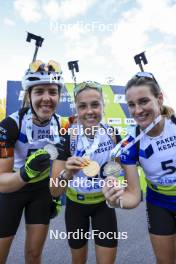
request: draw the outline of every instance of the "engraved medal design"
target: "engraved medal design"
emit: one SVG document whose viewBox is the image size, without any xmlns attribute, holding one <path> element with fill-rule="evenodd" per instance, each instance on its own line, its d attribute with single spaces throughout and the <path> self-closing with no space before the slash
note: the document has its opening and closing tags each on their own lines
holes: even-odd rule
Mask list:
<svg viewBox="0 0 176 264">
<path fill-rule="evenodd" d="M 43 149 L 50 155 L 50 160 L 55 160 L 57 158 L 58 154 L 57 148 L 52 144 L 49 144 L 45 145 Z"/>
<path fill-rule="evenodd" d="M 82 170 L 83 170 L 84 174 L 88 177 L 92 177 L 96 176 L 99 172 L 100 171 L 100 167 L 98 163 L 96 161 L 90 160 L 88 165 L 85 165 Z"/>
<path fill-rule="evenodd" d="M 107 176 L 111 176 L 118 177 L 119 175 L 119 173 L 122 169 L 119 163 L 118 163 L 114 161 L 109 161 L 105 166 L 104 168 L 103 175 L 109 177 Z"/>
</svg>

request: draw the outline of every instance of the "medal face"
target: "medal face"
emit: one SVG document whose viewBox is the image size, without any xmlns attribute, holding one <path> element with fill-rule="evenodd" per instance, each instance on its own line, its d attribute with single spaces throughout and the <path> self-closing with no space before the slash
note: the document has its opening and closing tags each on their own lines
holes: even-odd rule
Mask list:
<svg viewBox="0 0 176 264">
<path fill-rule="evenodd" d="M 105 165 L 103 175 L 106 176 L 114 176 L 114 177 L 118 176 L 118 175 L 122 168 L 121 167 L 119 163 L 112 161 L 109 162 Z"/>
<path fill-rule="evenodd" d="M 43 149 L 50 155 L 50 159 L 53 160 L 55 160 L 57 158 L 58 154 L 57 148 L 52 144 L 48 144 L 46 145 L 45 145 Z"/>
<path fill-rule="evenodd" d="M 83 167 L 83 171 L 86 176 L 88 177 L 92 177 L 96 176 L 99 172 L 100 171 L 100 167 L 98 163 L 95 161 L 90 160 L 89 164 Z"/>
</svg>

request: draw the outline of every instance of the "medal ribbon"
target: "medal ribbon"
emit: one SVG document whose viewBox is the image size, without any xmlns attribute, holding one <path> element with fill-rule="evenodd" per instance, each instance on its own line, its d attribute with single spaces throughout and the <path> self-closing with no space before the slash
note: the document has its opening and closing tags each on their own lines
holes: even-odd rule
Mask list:
<svg viewBox="0 0 176 264">
<path fill-rule="evenodd" d="M 32 144 L 37 144 L 40 140 L 40 142 L 43 141 L 53 144 L 56 144 L 60 142 L 60 139 L 59 134 L 57 121 L 55 119 L 53 115 L 50 121 L 50 135 L 54 136 L 53 137 L 53 140 L 46 138 L 34 140 L 32 136 L 32 128 L 33 126 L 32 113 L 31 109 L 29 109 L 26 116 L 26 133 L 28 140 L 29 143 Z"/>
<path fill-rule="evenodd" d="M 135 144 L 146 134 L 161 121 L 162 117 L 160 114 L 148 127 L 141 131 L 141 133 L 129 143 L 124 147 L 122 147 L 123 143 L 129 138 L 129 136 L 125 138 L 118 144 L 116 146 L 113 150 L 112 148 L 110 155 L 111 159 L 114 159 L 124 153 Z"/>
<path fill-rule="evenodd" d="M 97 149 L 100 142 L 100 138 L 99 131 L 97 131 L 93 140 L 93 142 L 91 146 L 90 147 L 90 143 L 85 135 L 83 131 L 83 129 L 79 130 L 82 131 L 81 135 L 80 135 L 83 146 L 84 147 L 85 155 L 90 157 L 91 154 Z"/>
</svg>

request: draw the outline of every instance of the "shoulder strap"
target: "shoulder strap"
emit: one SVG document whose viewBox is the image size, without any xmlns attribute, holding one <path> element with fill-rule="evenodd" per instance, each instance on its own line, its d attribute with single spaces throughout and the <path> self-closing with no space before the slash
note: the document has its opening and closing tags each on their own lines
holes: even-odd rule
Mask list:
<svg viewBox="0 0 176 264">
<path fill-rule="evenodd" d="M 19 125 L 18 130 L 19 128 L 19 132 L 20 134 L 22 124 L 22 120 L 24 116 L 27 112 L 29 108 L 27 107 L 23 108 L 22 108 L 18 111 L 19 117 Z"/>
<path fill-rule="evenodd" d="M 29 108 L 27 107 L 23 108 L 22 108 L 18 111 L 19 119 L 18 133 L 17 140 L 18 138 L 21 130 L 22 124 L 22 120 L 24 116 L 27 112 Z"/>
<path fill-rule="evenodd" d="M 58 132 L 60 130 L 61 126 L 58 118 L 56 114 L 53 115 L 57 123 L 58 128 Z"/>
<path fill-rule="evenodd" d="M 139 162 L 139 158 L 140 144 L 140 140 L 136 142 L 136 144 L 138 155 L 138 164 Z M 140 133 L 140 128 L 138 124 L 136 127 L 136 131 L 135 136 L 137 137 Z"/>
</svg>

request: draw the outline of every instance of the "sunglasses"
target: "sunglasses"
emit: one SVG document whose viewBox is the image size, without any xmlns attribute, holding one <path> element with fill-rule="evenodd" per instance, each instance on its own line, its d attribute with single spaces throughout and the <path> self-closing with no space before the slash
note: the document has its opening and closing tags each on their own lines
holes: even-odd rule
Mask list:
<svg viewBox="0 0 176 264">
<path fill-rule="evenodd" d="M 90 88 L 95 89 L 102 93 L 102 85 L 100 83 L 91 81 L 85 81 L 87 82 L 83 82 L 79 84 L 75 85 L 74 90 L 74 96 L 76 97 L 78 93 L 86 88 Z"/>
<path fill-rule="evenodd" d="M 33 73 L 40 71 L 47 71 L 45 72 L 53 71 L 57 73 L 62 73 L 61 67 L 59 63 L 58 63 L 53 60 L 51 60 L 47 63 L 49 64 L 46 64 L 40 60 L 35 60 L 37 61 L 32 62 L 29 66 L 30 71 Z"/>
<path fill-rule="evenodd" d="M 141 77 L 151 79 L 155 81 L 155 82 L 159 87 L 159 85 L 155 78 L 153 74 L 149 72 L 138 72 L 137 75 L 136 73 L 134 77 L 143 78 Z"/>
</svg>

